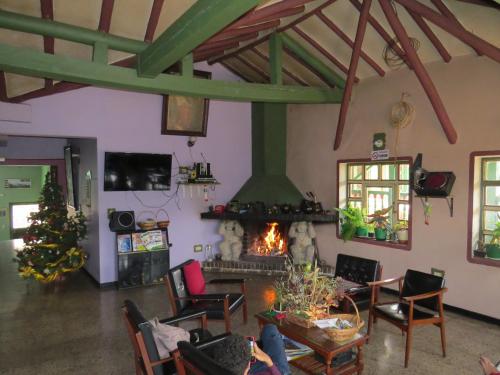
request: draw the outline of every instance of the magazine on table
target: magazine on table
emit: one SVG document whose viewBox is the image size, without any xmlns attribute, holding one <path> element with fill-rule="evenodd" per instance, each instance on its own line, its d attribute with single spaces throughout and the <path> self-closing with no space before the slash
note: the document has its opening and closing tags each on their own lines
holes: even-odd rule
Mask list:
<svg viewBox="0 0 500 375">
<path fill-rule="evenodd" d="M 313 349 L 292 339 L 291 339 L 286 336 L 282 335 L 284 343 L 286 356 L 288 361 L 292 361 L 293 360 L 313 353 Z"/>
</svg>

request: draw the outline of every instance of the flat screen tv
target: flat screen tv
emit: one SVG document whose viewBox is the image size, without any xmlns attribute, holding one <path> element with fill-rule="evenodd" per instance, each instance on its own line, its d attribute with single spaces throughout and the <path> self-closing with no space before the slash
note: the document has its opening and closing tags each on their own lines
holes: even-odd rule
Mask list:
<svg viewBox="0 0 500 375">
<path fill-rule="evenodd" d="M 168 154 L 125 153 L 115 152 L 105 152 L 104 191 L 140 191 L 163 190 L 170 190 L 171 180 L 171 173 L 172 155 Z"/>
</svg>

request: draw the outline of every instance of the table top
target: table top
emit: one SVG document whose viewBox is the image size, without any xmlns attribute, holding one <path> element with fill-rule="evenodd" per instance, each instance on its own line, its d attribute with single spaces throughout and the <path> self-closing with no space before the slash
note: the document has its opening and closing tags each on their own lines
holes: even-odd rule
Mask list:
<svg viewBox="0 0 500 375">
<path fill-rule="evenodd" d="M 337 343 L 330 339 L 326 332 L 319 328 L 318 327 L 306 328 L 290 322 L 285 319 L 278 320 L 267 311 L 256 314 L 255 316 L 260 322 L 265 323 L 275 324 L 280 332 L 290 338 L 311 347 L 315 351 L 323 355 L 331 356 L 344 351 L 352 347 L 362 345 L 365 343 L 368 338 L 367 334 L 358 333 L 351 339 L 342 343 Z"/>
</svg>

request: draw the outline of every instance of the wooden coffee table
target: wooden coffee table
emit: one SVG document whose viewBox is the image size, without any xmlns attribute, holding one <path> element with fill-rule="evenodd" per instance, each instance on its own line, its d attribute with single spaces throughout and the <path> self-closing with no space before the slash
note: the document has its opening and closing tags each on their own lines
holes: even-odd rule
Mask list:
<svg viewBox="0 0 500 375">
<path fill-rule="evenodd" d="M 362 347 L 368 339 L 367 335 L 358 333 L 354 338 L 345 343 L 340 344 L 333 342 L 324 331 L 317 327 L 307 328 L 291 323 L 286 320 L 278 320 L 273 317 L 267 312 L 262 312 L 255 315 L 260 329 L 266 324 L 274 324 L 282 334 L 313 349 L 316 352 L 306 356 L 290 361 L 291 364 L 309 374 L 345 375 L 354 373 L 361 374 L 364 367 L 363 360 Z M 347 351 L 355 347 L 357 348 L 356 359 L 336 368 L 331 367 L 332 359 L 339 354 Z M 318 361 L 315 357 L 315 353 L 324 358 L 324 363 Z"/>
</svg>

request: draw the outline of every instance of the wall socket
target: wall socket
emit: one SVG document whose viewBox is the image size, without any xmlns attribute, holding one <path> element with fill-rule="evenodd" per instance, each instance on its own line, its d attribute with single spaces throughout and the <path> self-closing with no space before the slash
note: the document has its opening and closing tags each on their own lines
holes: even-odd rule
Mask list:
<svg viewBox="0 0 500 375">
<path fill-rule="evenodd" d="M 197 244 L 193 246 L 194 252 L 202 252 L 203 250 L 203 245 L 201 244 Z"/>
</svg>

